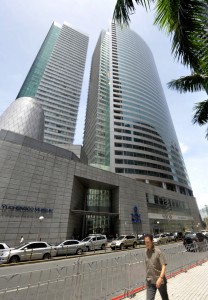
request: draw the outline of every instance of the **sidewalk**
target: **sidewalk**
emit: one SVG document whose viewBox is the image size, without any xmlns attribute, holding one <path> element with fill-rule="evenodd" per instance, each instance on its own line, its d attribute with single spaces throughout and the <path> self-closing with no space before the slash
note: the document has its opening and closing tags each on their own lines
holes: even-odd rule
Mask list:
<svg viewBox="0 0 208 300">
<path fill-rule="evenodd" d="M 188 270 L 186 273 L 182 273 L 173 278 L 168 279 L 168 288 L 169 300 L 208 300 L 208 262 Z M 142 300 L 146 300 L 146 290 L 137 293 L 133 298 L 133 296 L 125 298 L 126 299 Z M 162 300 L 158 291 L 156 295 L 155 300 Z"/>
</svg>

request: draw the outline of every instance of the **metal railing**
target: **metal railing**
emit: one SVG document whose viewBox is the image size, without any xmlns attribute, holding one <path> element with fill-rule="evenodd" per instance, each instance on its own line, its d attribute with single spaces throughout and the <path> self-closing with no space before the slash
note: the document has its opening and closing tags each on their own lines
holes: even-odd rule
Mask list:
<svg viewBox="0 0 208 300">
<path fill-rule="evenodd" d="M 38 270 L 20 273 L 18 266 L 12 269 L 19 273 L 10 275 L 0 275 L 0 296 L 0 300 L 57 300 L 104 300 L 115 299 L 118 294 L 124 298 L 131 295 L 141 287 L 145 286 L 145 251 L 137 249 L 128 251 L 115 252 L 99 256 L 81 257 L 55 262 L 59 266 L 51 268 L 47 268 L 48 263 L 43 265 L 42 270 Z M 172 248 L 160 247 L 164 252 L 168 263 L 167 272 L 167 276 L 174 276 L 180 272 L 186 271 L 192 266 L 201 264 L 208 259 L 208 242 L 202 244 L 198 244 L 186 251 L 183 245 L 173 246 Z M 4 268 L 0 269 L 0 274 L 3 273 Z"/>
</svg>

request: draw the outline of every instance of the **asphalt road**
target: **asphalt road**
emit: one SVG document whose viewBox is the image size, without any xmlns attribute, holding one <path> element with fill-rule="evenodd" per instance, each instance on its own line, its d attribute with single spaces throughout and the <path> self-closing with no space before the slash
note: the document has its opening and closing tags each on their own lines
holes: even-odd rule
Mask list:
<svg viewBox="0 0 208 300">
<path fill-rule="evenodd" d="M 0 276 L 5 275 L 11 275 L 16 273 L 20 274 L 21 273 L 39 270 L 45 270 L 51 268 L 61 267 L 71 265 L 79 259 L 81 258 L 84 261 L 93 261 L 98 259 L 103 259 L 103 255 L 108 255 L 113 258 L 113 257 L 117 257 L 122 254 L 120 253 L 125 253 L 131 251 L 139 251 L 143 253 L 145 252 L 145 246 L 143 245 L 138 246 L 136 249 L 129 248 L 128 250 L 119 251 L 121 250 L 113 251 L 108 247 L 106 250 L 97 250 L 83 253 L 83 255 L 79 256 L 75 255 L 63 256 L 54 257 L 50 260 L 34 261 L 29 262 L 25 262 L 14 264 L 0 265 Z M 158 246 L 162 249 L 172 249 L 172 248 L 177 246 L 182 245 L 182 242 L 179 242 L 175 243 L 170 243 L 163 245 Z"/>
</svg>

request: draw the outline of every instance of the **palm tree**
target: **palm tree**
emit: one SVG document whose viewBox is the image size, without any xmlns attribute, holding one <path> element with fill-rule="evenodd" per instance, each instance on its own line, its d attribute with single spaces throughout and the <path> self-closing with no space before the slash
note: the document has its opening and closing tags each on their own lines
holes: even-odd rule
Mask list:
<svg viewBox="0 0 208 300">
<path fill-rule="evenodd" d="M 154 4 L 156 13 L 154 22 L 159 28 L 167 33 L 171 37 L 172 45 L 172 53 L 176 60 L 180 61 L 183 65 L 190 67 L 191 71 L 191 75 L 174 80 L 168 83 L 168 87 L 175 89 L 180 92 L 190 92 L 202 90 L 206 91 L 208 94 L 208 17 L 208 7 L 207 0 L 134 0 L 117 0 L 113 16 L 113 19 L 119 23 L 128 25 L 130 21 L 130 15 L 135 12 L 135 3 L 144 7 L 149 11 L 151 3 Z M 200 125 L 208 124 L 208 100 L 206 100 L 195 104 L 194 110 L 193 123 Z"/>
</svg>

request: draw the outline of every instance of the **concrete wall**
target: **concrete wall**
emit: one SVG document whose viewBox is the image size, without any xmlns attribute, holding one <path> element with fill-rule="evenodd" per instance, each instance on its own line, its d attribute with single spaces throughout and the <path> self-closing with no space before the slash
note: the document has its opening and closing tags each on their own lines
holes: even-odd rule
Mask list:
<svg viewBox="0 0 208 300">
<path fill-rule="evenodd" d="M 0 131 L 0 238 L 0 242 L 6 242 L 12 246 L 18 244 L 21 236 L 23 235 L 26 241 L 40 238 L 49 242 L 59 242 L 71 237 L 76 229 L 77 233 L 82 232 L 82 224 L 83 216 L 74 214 L 71 210 L 84 210 L 84 203 L 85 191 L 89 188 L 104 189 L 108 189 L 112 190 L 112 212 L 120 214 L 113 219 L 114 232 L 119 234 L 123 233 L 127 234 L 148 232 L 151 230 L 148 215 L 148 209 L 146 199 L 146 193 L 151 193 L 181 200 L 189 203 L 190 209 L 190 214 L 196 224 L 200 221 L 198 209 L 194 198 L 156 187 L 129 178 L 80 163 L 74 155 L 69 151 L 13 133 Z M 131 219 L 131 215 L 135 206 L 137 206 L 142 220 L 141 224 L 132 224 Z M 46 208 L 51 210 L 51 212 L 39 211 L 34 211 L 38 208 Z M 39 219 L 40 215 L 44 216 L 44 220 L 40 223 Z"/>
</svg>

